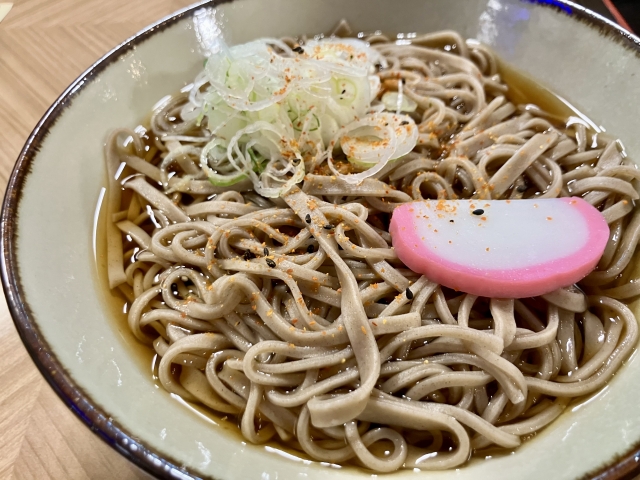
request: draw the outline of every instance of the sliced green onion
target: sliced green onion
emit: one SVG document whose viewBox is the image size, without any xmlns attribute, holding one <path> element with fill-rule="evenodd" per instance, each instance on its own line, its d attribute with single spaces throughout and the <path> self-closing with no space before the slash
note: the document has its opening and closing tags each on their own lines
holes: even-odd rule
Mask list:
<svg viewBox="0 0 640 480">
<path fill-rule="evenodd" d="M 298 125 L 297 127 L 297 122 L 300 117 L 300 116 L 294 116 L 291 120 L 293 128 L 296 131 L 300 133 L 301 129 Z M 310 132 L 317 131 L 320 127 L 320 123 L 319 119 L 314 112 L 312 114 L 315 120 L 315 127 L 309 129 Z M 302 114 L 301 117 L 304 117 L 303 118 L 307 115 L 308 111 L 308 110 Z M 291 118 L 291 115 L 288 116 Z"/>
<path fill-rule="evenodd" d="M 356 85 L 352 80 L 342 77 L 344 78 L 334 78 L 334 88 L 336 100 L 341 104 L 346 105 L 352 104 L 360 93 Z"/>
<path fill-rule="evenodd" d="M 258 158 L 257 154 L 250 147 L 247 151 L 251 159 L 251 162 L 253 166 L 253 171 L 259 174 L 263 172 L 266 167 L 267 163 L 264 158 Z"/>
<path fill-rule="evenodd" d="M 218 187 L 225 187 L 233 185 L 249 177 L 244 173 L 236 173 L 238 174 L 228 175 L 210 174 L 208 179 L 211 184 Z"/>
<path fill-rule="evenodd" d="M 389 91 L 389 92 L 384 93 L 381 100 L 384 105 L 386 110 L 394 112 L 398 110 L 398 102 L 399 96 L 398 92 Z M 400 105 L 399 111 L 404 112 L 414 112 L 417 108 L 417 103 L 413 100 L 405 95 L 403 95 Z"/>
<path fill-rule="evenodd" d="M 354 158 L 348 157 L 347 156 L 347 160 L 355 167 L 360 171 L 368 170 L 370 168 L 374 166 L 378 162 L 372 162 L 362 161 Z M 388 163 L 396 162 L 397 158 L 395 159 L 389 160 Z"/>
</svg>

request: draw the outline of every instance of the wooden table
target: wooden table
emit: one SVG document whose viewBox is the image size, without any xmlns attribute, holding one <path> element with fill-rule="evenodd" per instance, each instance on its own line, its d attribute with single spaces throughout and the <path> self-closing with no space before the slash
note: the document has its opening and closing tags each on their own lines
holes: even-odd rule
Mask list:
<svg viewBox="0 0 640 480">
<path fill-rule="evenodd" d="M 3 194 L 16 159 L 28 135 L 48 107 L 68 85 L 100 56 L 145 26 L 189 4 L 192 0 L 14 0 L 13 8 L 0 24 L 0 188 Z M 123 458 L 96 436 L 62 403 L 37 370 L 20 341 L 7 309 L 4 297 L 0 295 L 0 479 L 146 479 L 150 477 Z"/>
</svg>

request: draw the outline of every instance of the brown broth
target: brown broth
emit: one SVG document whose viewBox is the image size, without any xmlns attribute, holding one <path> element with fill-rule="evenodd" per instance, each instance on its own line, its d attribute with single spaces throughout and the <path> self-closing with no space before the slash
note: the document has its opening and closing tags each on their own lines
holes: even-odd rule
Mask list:
<svg viewBox="0 0 640 480">
<path fill-rule="evenodd" d="M 157 370 L 159 359 L 152 346 L 145 345 L 137 340 L 129 329 L 127 314 L 129 303 L 126 297 L 118 289 L 110 290 L 108 282 L 106 244 L 106 228 L 107 222 L 106 209 L 99 203 L 96 209 L 96 223 L 94 240 L 96 247 L 96 273 L 99 290 L 102 294 L 102 300 L 114 321 L 114 327 L 126 348 L 131 353 L 142 372 L 146 372 L 150 388 L 157 387 L 167 395 L 170 394 L 164 390 L 157 377 Z M 181 403 L 195 414 L 201 417 L 234 435 L 236 440 L 244 441 L 234 416 L 217 414 L 204 406 L 180 399 Z"/>
</svg>

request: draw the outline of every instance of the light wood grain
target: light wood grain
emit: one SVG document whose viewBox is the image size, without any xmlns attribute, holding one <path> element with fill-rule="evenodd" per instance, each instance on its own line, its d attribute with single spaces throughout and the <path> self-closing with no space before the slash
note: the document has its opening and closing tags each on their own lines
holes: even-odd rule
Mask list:
<svg viewBox="0 0 640 480">
<path fill-rule="evenodd" d="M 15 161 L 28 135 L 47 108 L 74 79 L 104 53 L 148 24 L 192 2 L 187 0 L 15 0 L 12 9 L 0 24 L 0 189 L 3 193 Z M 147 479 L 151 478 L 115 452 L 96 436 L 71 413 L 42 378 L 24 348 L 11 321 L 4 298 L 0 298 L 0 479 L 66 479 Z"/>
<path fill-rule="evenodd" d="M 47 108 L 74 79 L 103 54 L 145 26 L 191 3 L 187 0 L 38 0 L 16 0 L 12 9 L 0 24 L 0 188 L 3 193 L 16 159 L 28 135 Z M 40 375 L 21 343 L 2 297 L 0 306 L 0 479 L 147 479 L 151 478 L 118 454 L 89 430 L 61 401 Z"/>
</svg>

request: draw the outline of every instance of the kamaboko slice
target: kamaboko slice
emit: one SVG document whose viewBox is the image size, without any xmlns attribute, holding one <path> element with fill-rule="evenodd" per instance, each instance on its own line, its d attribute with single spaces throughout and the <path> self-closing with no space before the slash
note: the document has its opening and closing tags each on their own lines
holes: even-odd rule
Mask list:
<svg viewBox="0 0 640 480">
<path fill-rule="evenodd" d="M 412 270 L 452 289 L 480 296 L 496 298 L 521 298 L 541 295 L 578 282 L 592 271 L 601 257 L 609 237 L 609 228 L 601 213 L 580 197 L 510 200 L 429 200 L 404 204 L 394 210 L 390 225 L 393 246 L 399 259 Z"/>
</svg>

